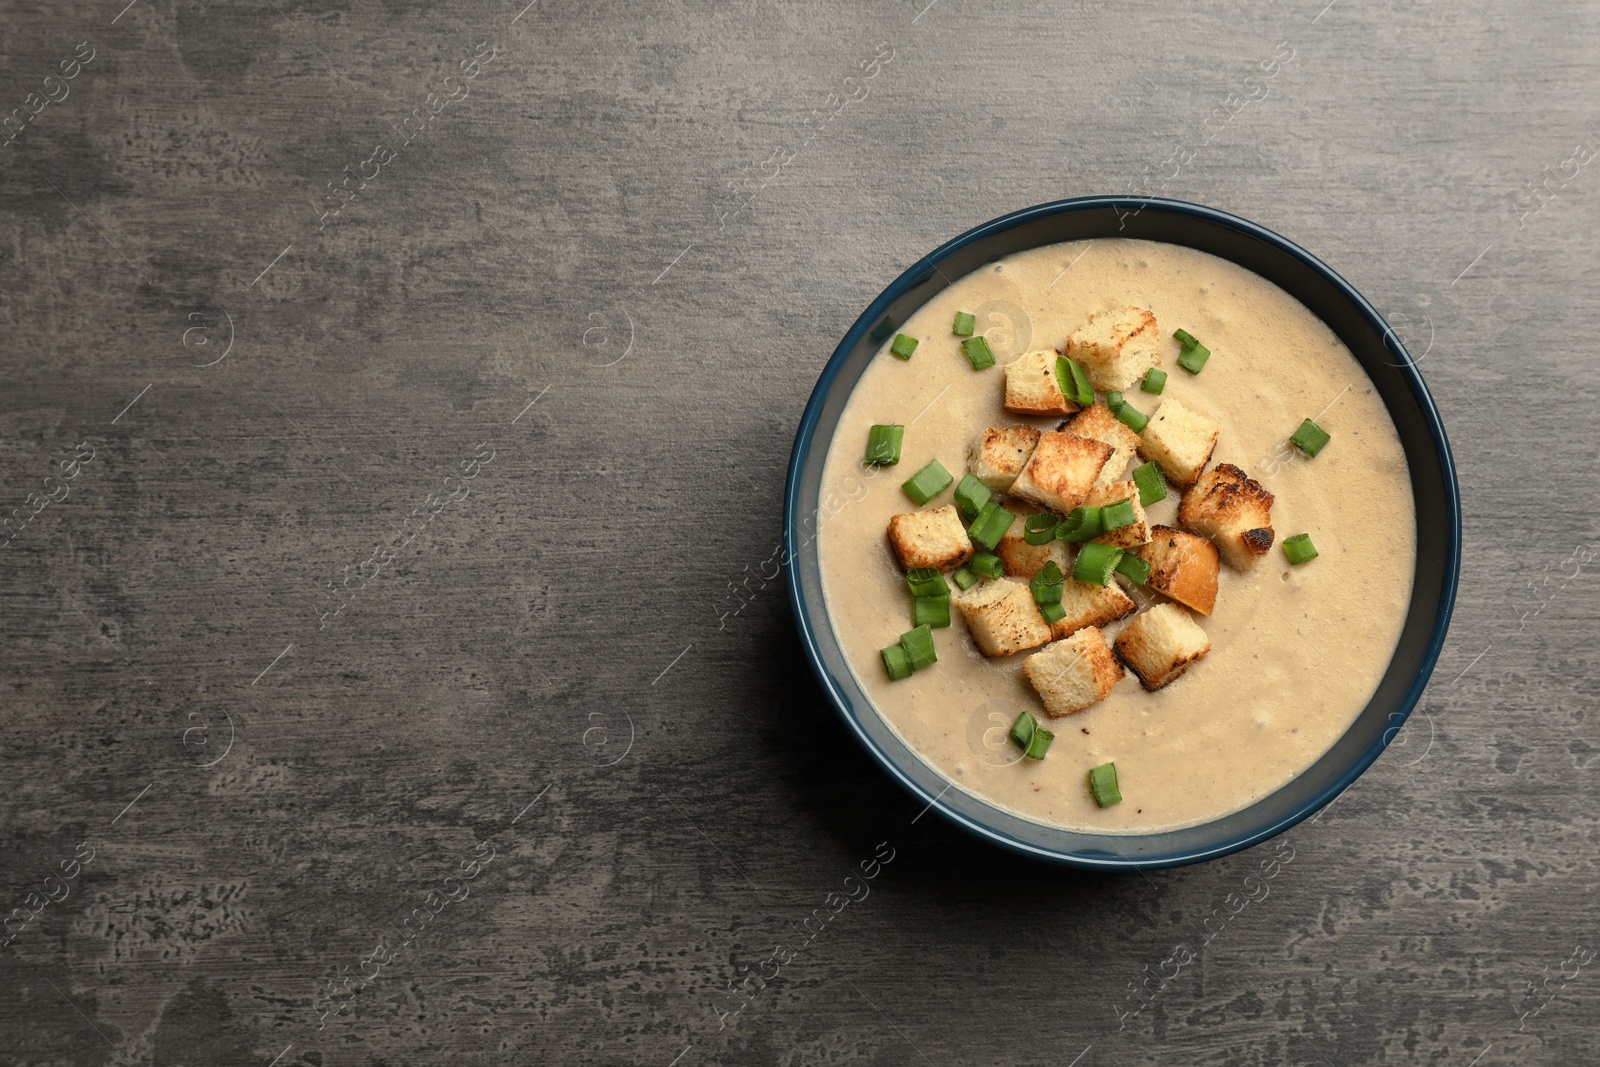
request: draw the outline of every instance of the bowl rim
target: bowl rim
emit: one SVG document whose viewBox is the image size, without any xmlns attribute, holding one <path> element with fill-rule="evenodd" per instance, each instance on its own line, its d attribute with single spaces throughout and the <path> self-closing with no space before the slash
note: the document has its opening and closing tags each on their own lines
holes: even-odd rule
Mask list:
<svg viewBox="0 0 1600 1067">
<path fill-rule="evenodd" d="M 840 341 L 821 372 L 797 427 L 785 485 L 783 529 L 789 600 L 808 663 L 833 706 L 859 742 L 901 787 L 942 817 L 981 838 L 1018 853 L 1077 868 L 1107 871 L 1159 869 L 1219 858 L 1250 847 L 1287 830 L 1329 804 L 1371 766 L 1407 720 L 1430 680 L 1451 622 L 1459 582 L 1462 547 L 1462 512 L 1455 464 L 1441 417 L 1411 355 L 1385 320 L 1356 288 L 1320 259 L 1275 231 L 1225 211 L 1185 201 L 1152 197 L 1086 196 L 1052 201 L 1009 212 L 974 227 L 934 249 L 907 268 L 868 305 Z M 1342 773 L 1288 814 L 1233 840 L 1214 846 L 1137 861 L 1122 855 L 1114 843 L 1125 834 L 1098 834 L 1118 856 L 1114 859 L 1046 849 L 1011 837 L 941 803 L 942 796 L 955 784 L 943 771 L 933 768 L 947 784 L 937 795 L 928 792 L 897 765 L 864 730 L 826 670 L 818 648 L 816 631 L 803 599 L 796 551 L 802 542 L 798 510 L 801 471 L 830 390 L 852 350 L 894 302 L 952 254 L 984 238 L 1037 219 L 1065 213 L 1108 208 L 1129 212 L 1151 210 L 1191 216 L 1227 227 L 1264 242 L 1301 261 L 1337 291 L 1399 352 L 1399 369 L 1425 419 L 1441 471 L 1449 524 L 1448 555 L 1439 605 L 1419 669 L 1386 727 Z M 997 807 L 979 795 L 985 806 Z"/>
</svg>

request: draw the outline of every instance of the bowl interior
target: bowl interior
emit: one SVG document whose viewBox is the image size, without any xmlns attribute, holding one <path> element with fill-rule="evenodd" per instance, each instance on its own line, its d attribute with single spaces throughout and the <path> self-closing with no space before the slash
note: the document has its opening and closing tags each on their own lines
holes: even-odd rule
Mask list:
<svg viewBox="0 0 1600 1067">
<path fill-rule="evenodd" d="M 1083 198 L 1032 207 L 982 225 L 931 253 L 889 286 L 858 319 L 828 362 L 802 419 L 790 465 L 785 518 L 791 600 L 807 655 L 830 697 L 858 738 L 902 785 L 955 823 L 1007 847 L 1076 866 L 1102 868 L 1170 866 L 1212 858 L 1250 846 L 1288 828 L 1329 802 L 1371 764 L 1405 720 L 1424 688 L 1443 641 L 1454 600 L 1460 556 L 1460 516 L 1453 462 L 1437 412 L 1409 354 L 1378 313 L 1347 282 L 1302 249 L 1264 228 L 1215 210 L 1177 201 Z M 1007 254 L 1048 244 L 1101 237 L 1129 237 L 1184 245 L 1227 259 L 1273 282 L 1303 303 L 1341 338 L 1371 378 L 1395 423 L 1409 464 L 1417 515 L 1417 560 L 1413 594 L 1397 650 L 1372 699 L 1340 740 L 1303 774 L 1255 804 L 1220 819 L 1181 830 L 1145 835 L 1101 835 L 1051 828 L 1021 818 L 962 791 L 905 745 L 874 708 L 851 674 L 832 631 L 822 593 L 816 534 L 825 453 L 850 392 L 887 334 L 951 282 Z"/>
</svg>

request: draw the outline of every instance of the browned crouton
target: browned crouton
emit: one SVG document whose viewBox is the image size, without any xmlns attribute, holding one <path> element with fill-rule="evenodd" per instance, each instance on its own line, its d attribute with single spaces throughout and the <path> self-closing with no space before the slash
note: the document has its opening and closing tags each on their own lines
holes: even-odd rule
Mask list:
<svg viewBox="0 0 1600 1067">
<path fill-rule="evenodd" d="M 1023 470 L 1040 437 L 1040 431 L 1031 426 L 1018 425 L 1009 427 L 993 427 L 984 430 L 972 445 L 969 465 L 971 472 L 993 492 L 1006 493 Z"/>
<path fill-rule="evenodd" d="M 1274 541 L 1270 510 L 1275 497 L 1238 467 L 1224 463 L 1206 473 L 1184 494 L 1177 518 L 1182 526 L 1211 538 L 1228 564 L 1238 570 L 1248 570 L 1270 549 Z"/>
<path fill-rule="evenodd" d="M 1060 428 L 1079 436 L 1102 441 L 1113 446 L 1113 454 L 1102 469 L 1096 484 L 1104 484 L 1119 479 L 1137 453 L 1140 437 L 1113 415 L 1103 401 L 1085 409 L 1063 424 Z"/>
<path fill-rule="evenodd" d="M 1158 462 L 1167 478 L 1181 488 L 1194 484 L 1214 451 L 1220 429 L 1214 421 L 1185 407 L 1175 398 L 1168 397 L 1162 404 L 1140 435 L 1139 451 L 1147 458 Z"/>
<path fill-rule="evenodd" d="M 1027 658 L 1023 665 L 1024 672 L 1038 693 L 1047 713 L 1054 718 L 1080 711 L 1103 699 L 1124 675 L 1122 667 L 1105 643 L 1104 636 L 1097 627 L 1089 626 L 1079 630 L 1068 638 L 1054 642 L 1041 651 Z"/>
<path fill-rule="evenodd" d="M 1125 306 L 1091 316 L 1087 324 L 1068 338 L 1067 356 L 1083 365 L 1094 388 L 1100 391 L 1126 390 L 1160 361 L 1160 340 L 1155 316 L 1147 309 Z"/>
<path fill-rule="evenodd" d="M 1155 606 L 1135 617 L 1115 642 L 1115 652 L 1138 675 L 1145 689 L 1153 691 L 1168 684 L 1210 651 L 1210 643 L 1204 632 L 1185 609 L 1174 604 L 1164 603 Z"/>
<path fill-rule="evenodd" d="M 1081 504 L 1113 451 L 1112 446 L 1100 441 L 1080 437 L 1064 431 L 1048 431 L 1042 433 L 1029 461 L 1010 489 L 1011 494 L 1062 514 Z"/>
<path fill-rule="evenodd" d="M 1102 506 L 1126 499 L 1131 500 L 1134 519 L 1132 524 L 1101 535 L 1094 540 L 1128 550 L 1133 549 L 1150 540 L 1150 527 L 1147 516 L 1140 502 L 1138 485 L 1130 480 L 1098 486 L 1092 489 L 1084 500 L 1085 506 Z"/>
<path fill-rule="evenodd" d="M 1013 500 L 1007 506 L 1017 517 L 995 548 L 995 553 L 1003 562 L 1007 576 L 1030 580 L 1041 569 L 1046 561 L 1054 559 L 1064 573 L 1070 572 L 1071 566 L 1064 544 L 1054 540 L 1038 546 L 1027 544 L 1024 536 L 1026 519 L 1040 511 L 1020 501 Z"/>
<path fill-rule="evenodd" d="M 1055 374 L 1055 366 L 1058 354 L 1055 350 L 1043 350 L 1025 354 L 1005 367 L 1005 408 L 1013 412 L 1030 415 L 1063 415 L 1077 411 L 1080 407 L 1063 395 Z"/>
<path fill-rule="evenodd" d="M 1146 586 L 1173 599 L 1208 617 L 1213 610 L 1218 589 L 1219 555 L 1217 547 L 1205 538 L 1170 527 L 1158 525 L 1152 528 L 1150 542 L 1137 549 L 1138 554 L 1152 566 Z"/>
<path fill-rule="evenodd" d="M 974 553 L 974 547 L 954 505 L 949 505 L 937 509 L 896 515 L 889 520 L 888 537 L 904 569 L 928 568 L 949 571 L 970 560 Z"/>
<path fill-rule="evenodd" d="M 1063 571 L 1069 575 L 1063 583 L 1063 593 L 1060 605 L 1066 615 L 1050 624 L 1053 638 L 1057 640 L 1065 638 L 1086 627 L 1102 627 L 1135 612 L 1137 605 L 1115 581 L 1102 586 L 1078 582 L 1070 577 L 1070 567 L 1063 567 Z"/>
<path fill-rule="evenodd" d="M 1028 586 L 1002 578 L 979 584 L 956 598 L 954 602 L 975 642 L 984 655 L 992 657 L 1005 656 L 1044 644 L 1050 640 L 1050 628 L 1043 618 Z"/>
</svg>

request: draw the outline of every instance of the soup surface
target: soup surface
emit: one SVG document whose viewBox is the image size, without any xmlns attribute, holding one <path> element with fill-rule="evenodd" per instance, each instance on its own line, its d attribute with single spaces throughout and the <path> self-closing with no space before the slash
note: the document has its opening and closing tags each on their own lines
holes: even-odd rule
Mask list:
<svg viewBox="0 0 1600 1067">
<path fill-rule="evenodd" d="M 921 342 L 909 362 L 880 352 L 853 390 L 827 455 L 817 529 L 823 588 L 832 625 L 861 688 L 905 743 L 959 787 L 1030 820 L 1081 831 L 1143 833 L 1203 823 L 1244 807 L 1286 783 L 1329 749 L 1364 708 L 1393 655 L 1409 601 L 1415 562 L 1415 518 L 1409 474 L 1397 432 L 1368 377 L 1331 330 L 1293 298 L 1260 276 L 1200 251 L 1155 242 L 1104 239 L 1047 246 L 1015 254 L 956 281 L 899 328 Z M 1274 548 L 1247 574 L 1222 566 L 1214 613 L 1198 620 L 1212 644 L 1210 654 L 1165 688 L 1147 693 L 1130 670 L 1107 698 L 1076 714 L 1050 720 L 1020 667 L 1033 650 L 994 660 L 980 654 L 957 611 L 949 627 L 932 631 L 939 661 L 900 681 L 888 679 L 878 653 L 912 626 L 906 579 L 885 535 L 890 516 L 918 510 L 900 484 L 935 457 L 959 480 L 968 467 L 969 444 L 986 427 L 1020 424 L 1053 429 L 1062 418 L 1028 418 L 1004 411 L 1004 364 L 1027 351 L 1061 348 L 1090 315 L 1126 304 L 1153 310 L 1163 339 L 1161 367 L 1169 376 L 1163 396 L 1126 393 L 1148 415 L 1170 396 L 1222 425 L 1210 466 L 1232 462 L 1273 492 Z M 1043 761 L 1025 760 L 1005 732 L 1021 710 L 1031 711 L 1057 737 Z M 974 372 L 950 329 L 957 311 L 973 312 L 999 363 Z M 877 468 L 862 464 L 870 425 L 906 425 L 899 465 Z M 1115 761 L 1123 802 L 1098 809 L 1084 781 L 1089 767 Z M 1210 348 L 1211 357 L 1197 377 L 1177 367 L 1176 328 L 1184 328 Z M 1333 436 L 1315 460 L 1290 451 L 1284 442 L 1309 417 Z M 1286 536 L 1309 532 L 1320 556 L 1291 567 L 1280 547 Z M 1175 526 L 1180 492 L 1171 486 L 1167 499 L 1148 507 L 1150 522 Z M 1123 583 L 1142 608 L 1166 598 Z M 1133 616 L 1103 628 L 1109 644 Z M 925 507 L 950 504 L 948 488 Z"/>
</svg>

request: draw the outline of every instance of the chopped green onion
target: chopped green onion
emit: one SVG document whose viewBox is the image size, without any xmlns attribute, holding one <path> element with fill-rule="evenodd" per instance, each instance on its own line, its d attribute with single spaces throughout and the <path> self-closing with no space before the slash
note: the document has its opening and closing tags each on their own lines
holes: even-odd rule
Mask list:
<svg viewBox="0 0 1600 1067">
<path fill-rule="evenodd" d="M 1150 418 L 1128 403 L 1122 403 L 1114 412 L 1118 420 L 1131 429 L 1134 433 L 1142 433 Z"/>
<path fill-rule="evenodd" d="M 1094 402 L 1094 391 L 1082 366 L 1065 356 L 1058 356 L 1056 363 L 1056 378 L 1065 398 L 1083 407 L 1091 406 Z"/>
<path fill-rule="evenodd" d="M 1150 461 L 1134 469 L 1131 476 L 1139 489 L 1141 507 L 1148 507 L 1154 503 L 1164 499 L 1167 495 L 1166 481 L 1158 462 Z"/>
<path fill-rule="evenodd" d="M 1066 617 L 1066 609 L 1059 603 L 1038 604 L 1039 612 L 1046 622 L 1052 624 Z"/>
<path fill-rule="evenodd" d="M 1124 398 L 1122 392 L 1118 391 L 1109 391 L 1106 397 L 1106 404 L 1109 409 L 1114 415 L 1120 410 L 1124 403 Z"/>
<path fill-rule="evenodd" d="M 1004 563 L 998 556 L 985 552 L 980 552 L 975 554 L 968 565 L 974 573 L 990 578 L 1001 578 L 1004 574 Z"/>
<path fill-rule="evenodd" d="M 950 595 L 950 591 L 942 573 L 935 568 L 915 568 L 907 572 L 906 578 L 908 586 L 913 596 L 922 597 Z"/>
<path fill-rule="evenodd" d="M 1030 581 L 1030 587 L 1036 604 L 1058 604 L 1062 598 L 1065 578 L 1054 560 L 1049 560 Z"/>
<path fill-rule="evenodd" d="M 936 458 L 902 484 L 902 489 L 917 505 L 924 505 L 950 485 L 954 479 Z"/>
<path fill-rule="evenodd" d="M 959 512 L 964 519 L 970 522 L 992 498 L 991 489 L 971 473 L 966 473 L 957 486 L 954 493 L 954 500 Z"/>
<path fill-rule="evenodd" d="M 913 625 L 920 626 L 925 624 L 935 628 L 941 628 L 950 626 L 950 595 L 943 596 L 917 596 L 913 598 Z"/>
<path fill-rule="evenodd" d="M 1168 376 L 1164 371 L 1152 367 L 1146 374 L 1141 384 L 1141 390 L 1147 393 L 1158 395 L 1162 393 Z"/>
<path fill-rule="evenodd" d="M 1177 361 L 1179 365 L 1193 374 L 1199 374 L 1210 355 L 1209 350 L 1190 334 L 1180 328 L 1173 335 L 1183 348 Z"/>
<path fill-rule="evenodd" d="M 979 579 L 968 566 L 961 566 L 951 573 L 950 578 L 963 591 L 969 589 Z"/>
<path fill-rule="evenodd" d="M 1079 582 L 1101 586 L 1107 585 L 1123 554 L 1122 550 L 1107 544 L 1092 542 L 1083 545 L 1079 552 L 1073 571 L 1073 578 Z"/>
<path fill-rule="evenodd" d="M 871 465 L 894 465 L 899 462 L 905 426 L 898 424 L 888 425 L 874 425 L 870 428 L 867 442 L 864 463 Z"/>
<path fill-rule="evenodd" d="M 890 347 L 890 352 L 895 356 L 903 360 L 909 360 L 918 346 L 918 340 L 900 332 L 895 337 Z"/>
<path fill-rule="evenodd" d="M 1087 542 L 1104 532 L 1101 508 L 1094 506 L 1080 506 L 1073 509 L 1056 527 L 1056 536 L 1061 540 L 1071 542 Z"/>
<path fill-rule="evenodd" d="M 1123 800 L 1118 786 L 1116 770 L 1114 763 L 1108 763 L 1091 769 L 1088 773 L 1089 787 L 1098 806 L 1102 808 L 1118 803 Z"/>
<path fill-rule="evenodd" d="M 1287 537 L 1282 544 L 1284 552 L 1290 563 L 1296 565 L 1305 563 L 1317 557 L 1318 552 L 1312 543 L 1308 532 Z"/>
<path fill-rule="evenodd" d="M 1177 329 L 1172 336 L 1179 342 L 1180 346 L 1185 348 L 1198 346 L 1200 342 L 1185 330 L 1181 329 Z"/>
<path fill-rule="evenodd" d="M 1142 585 L 1147 584 L 1151 569 L 1151 564 L 1140 556 L 1130 552 L 1124 552 L 1116 567 L 1116 571 L 1124 575 L 1136 583 Z"/>
<path fill-rule="evenodd" d="M 910 657 L 903 646 L 899 643 L 881 649 L 881 656 L 886 670 L 891 680 L 900 680 L 914 673 Z"/>
<path fill-rule="evenodd" d="M 967 531 L 971 540 L 985 549 L 992 552 L 1009 529 L 1016 516 L 1000 507 L 996 501 L 992 500 L 981 509 Z"/>
<path fill-rule="evenodd" d="M 1331 436 L 1309 419 L 1305 419 L 1289 442 L 1309 457 L 1315 457 L 1330 440 Z"/>
<path fill-rule="evenodd" d="M 1055 539 L 1056 533 L 1057 519 L 1052 515 L 1047 513 L 1039 513 L 1027 517 L 1025 521 L 1024 534 L 1024 539 L 1027 544 L 1033 546 L 1040 546 L 1048 544 Z"/>
<path fill-rule="evenodd" d="M 1041 728 L 1031 712 L 1023 711 L 1011 727 L 1010 736 L 1023 750 L 1027 757 L 1036 760 L 1042 760 L 1055 736 L 1052 732 Z"/>
<path fill-rule="evenodd" d="M 996 361 L 988 343 L 984 337 L 978 336 L 969 338 L 961 342 L 962 349 L 975 371 L 994 366 Z"/>
<path fill-rule="evenodd" d="M 951 332 L 956 336 L 963 337 L 971 337 L 975 331 L 975 315 L 964 312 L 956 312 Z"/>
<path fill-rule="evenodd" d="M 900 644 L 908 656 L 913 670 L 920 669 L 935 663 L 937 659 L 931 634 L 931 627 L 927 624 L 921 624 L 901 636 Z"/>
<path fill-rule="evenodd" d="M 1135 521 L 1135 516 L 1132 499 L 1125 499 L 1101 507 L 1101 521 L 1103 532 L 1109 532 L 1132 525 Z"/>
</svg>

